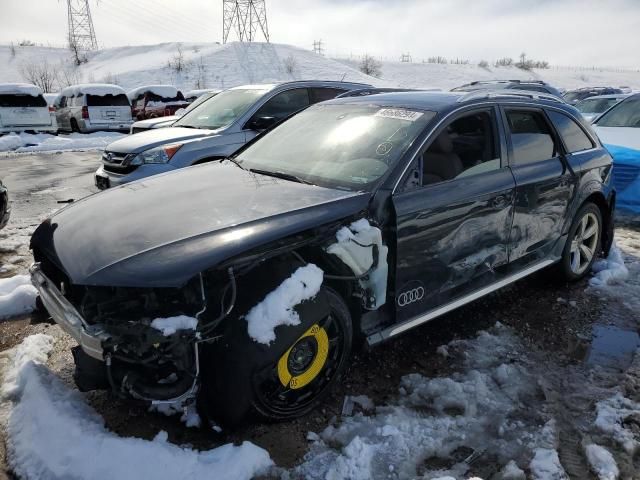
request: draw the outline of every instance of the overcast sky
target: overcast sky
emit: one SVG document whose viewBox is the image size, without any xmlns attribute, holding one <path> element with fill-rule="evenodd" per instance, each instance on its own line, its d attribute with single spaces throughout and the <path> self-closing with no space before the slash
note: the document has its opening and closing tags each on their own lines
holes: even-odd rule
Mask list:
<svg viewBox="0 0 640 480">
<path fill-rule="evenodd" d="M 397 60 L 402 52 L 410 52 L 415 62 L 430 56 L 461 57 L 475 62 L 484 59 L 491 61 L 504 56 L 517 57 L 523 50 L 530 58 L 544 60 L 556 65 L 640 67 L 640 0 L 309 0 L 266 0 L 271 41 L 311 49 L 314 39 L 322 39 L 328 55 L 371 54 Z M 89 0 L 98 41 L 101 46 L 144 44 L 172 41 L 222 41 L 222 0 Z M 24 39 L 55 45 L 63 45 L 66 37 L 66 0 L 0 0 L 0 43 Z"/>
</svg>

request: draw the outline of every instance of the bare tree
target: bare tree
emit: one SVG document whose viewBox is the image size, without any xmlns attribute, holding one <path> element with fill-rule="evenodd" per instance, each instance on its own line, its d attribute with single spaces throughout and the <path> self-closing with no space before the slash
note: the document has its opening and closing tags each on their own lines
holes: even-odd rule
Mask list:
<svg viewBox="0 0 640 480">
<path fill-rule="evenodd" d="M 508 57 L 504 57 L 495 61 L 495 67 L 508 67 L 512 66 L 514 62 L 512 58 Z"/>
<path fill-rule="evenodd" d="M 382 64 L 369 54 L 365 54 L 362 58 L 359 68 L 362 73 L 376 77 L 380 77 L 382 73 L 381 68 Z"/>
<path fill-rule="evenodd" d="M 179 43 L 177 47 L 177 52 L 172 59 L 169 60 L 168 63 L 169 68 L 173 70 L 177 73 L 181 73 L 186 67 L 186 62 L 184 58 L 184 54 L 182 48 Z"/>
<path fill-rule="evenodd" d="M 203 61 L 203 57 L 200 56 L 197 66 L 197 73 L 198 75 L 195 84 L 195 89 L 200 89 L 207 88 L 206 81 L 206 66 Z"/>
<path fill-rule="evenodd" d="M 70 40 L 69 47 L 72 53 L 75 65 L 79 66 L 80 65 L 89 62 L 85 52 L 81 50 L 81 49 L 77 42 L 73 40 Z"/>
<path fill-rule="evenodd" d="M 72 64 L 67 64 L 61 60 L 59 67 L 56 72 L 57 73 L 56 77 L 57 83 L 58 88 L 62 89 L 68 86 L 73 85 L 80 83 L 80 75 L 75 62 Z"/>
<path fill-rule="evenodd" d="M 46 59 L 38 62 L 23 64 L 20 68 L 20 72 L 22 76 L 26 81 L 39 87 L 45 92 L 50 92 L 55 91 L 54 88 L 58 79 L 58 73 L 57 69 L 49 65 Z"/>
<path fill-rule="evenodd" d="M 298 67 L 296 59 L 290 54 L 289 56 L 284 59 L 283 63 L 286 71 L 289 75 L 293 75 L 297 68 Z"/>
<path fill-rule="evenodd" d="M 12 43 L 11 41 L 10 46 L 10 54 L 12 58 L 15 58 L 16 54 L 16 47 L 13 41 Z"/>
<path fill-rule="evenodd" d="M 440 64 L 446 64 L 448 63 L 445 57 L 439 56 L 432 56 L 434 57 L 430 57 L 427 59 L 427 63 Z"/>
</svg>

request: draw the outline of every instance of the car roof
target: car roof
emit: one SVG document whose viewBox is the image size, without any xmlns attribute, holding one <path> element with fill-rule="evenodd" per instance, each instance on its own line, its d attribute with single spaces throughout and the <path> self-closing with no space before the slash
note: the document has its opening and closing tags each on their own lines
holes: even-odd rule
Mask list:
<svg viewBox="0 0 640 480">
<path fill-rule="evenodd" d="M 382 93 L 370 96 L 337 98 L 323 103 L 332 104 L 367 104 L 387 107 L 406 108 L 443 112 L 464 104 L 483 103 L 488 100 L 499 103 L 533 102 L 548 106 L 559 106 L 563 108 L 572 108 L 555 96 L 538 92 L 531 92 L 524 90 L 483 90 L 471 92 L 443 92 L 415 91 Z"/>
<path fill-rule="evenodd" d="M 253 89 L 270 91 L 278 87 L 289 86 L 309 87 L 320 86 L 339 88 L 354 89 L 372 88 L 372 85 L 355 82 L 348 82 L 332 80 L 300 80 L 296 81 L 288 81 L 260 84 L 253 84 L 236 86 L 231 88 L 231 90 Z"/>
<path fill-rule="evenodd" d="M 619 98 L 625 98 L 631 96 L 632 94 L 625 93 L 622 93 L 618 94 L 611 94 L 601 95 L 590 97 L 588 97 L 580 101 L 580 103 L 583 102 L 597 100 L 612 98 L 616 99 Z"/>
</svg>

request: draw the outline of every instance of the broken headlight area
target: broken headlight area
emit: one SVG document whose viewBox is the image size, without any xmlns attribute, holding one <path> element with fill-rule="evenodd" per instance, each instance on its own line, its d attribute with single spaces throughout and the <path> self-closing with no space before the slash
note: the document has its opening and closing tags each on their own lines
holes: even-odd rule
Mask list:
<svg viewBox="0 0 640 480">
<path fill-rule="evenodd" d="M 222 275 L 218 279 L 198 277 L 180 289 L 166 288 L 125 288 L 74 286 L 66 287 L 66 296 L 89 325 L 98 326 L 106 333 L 107 339 L 102 341 L 103 361 L 93 359 L 80 349 L 73 352 L 76 366 L 75 379 L 80 390 L 110 388 L 120 396 L 153 403 L 162 402 L 178 402 L 193 396 L 196 392 L 199 373 L 198 354 L 198 342 L 212 340 L 217 325 L 230 308 L 224 305 L 232 300 L 230 276 Z M 177 318 L 181 316 L 193 321 L 195 328 L 178 328 L 174 331 L 158 329 L 153 320 Z"/>
</svg>

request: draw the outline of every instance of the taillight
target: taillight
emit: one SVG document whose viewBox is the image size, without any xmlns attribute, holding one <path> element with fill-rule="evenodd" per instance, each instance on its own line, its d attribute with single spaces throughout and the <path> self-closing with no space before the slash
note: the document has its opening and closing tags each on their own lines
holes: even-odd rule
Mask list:
<svg viewBox="0 0 640 480">
<path fill-rule="evenodd" d="M 51 113 L 55 113 L 56 111 L 56 107 L 52 105 L 49 105 L 48 107 L 48 111 Z"/>
<path fill-rule="evenodd" d="M 82 118 L 85 119 L 89 119 L 89 115 L 88 108 L 87 106 L 83 106 L 82 109 Z"/>
</svg>

